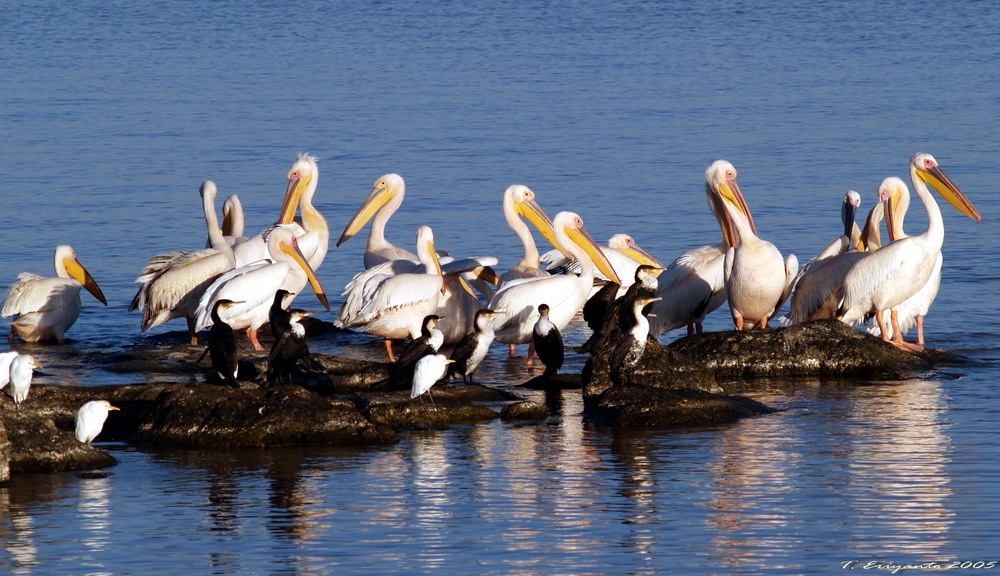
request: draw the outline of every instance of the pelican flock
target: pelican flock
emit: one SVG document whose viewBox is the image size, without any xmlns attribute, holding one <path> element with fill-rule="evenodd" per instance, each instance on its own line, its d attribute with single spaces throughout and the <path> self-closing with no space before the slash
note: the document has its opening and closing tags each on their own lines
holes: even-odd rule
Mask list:
<svg viewBox="0 0 1000 576">
<path fill-rule="evenodd" d="M 902 348 L 919 349 L 925 345 L 924 318 L 939 292 L 942 272 L 943 218 L 931 187 L 966 216 L 981 221 L 980 213 L 944 173 L 933 155 L 917 152 L 909 162 L 910 185 L 928 213 L 928 228 L 919 235 L 907 236 L 902 225 L 909 203 L 910 187 L 899 177 L 884 178 L 862 232 L 855 223 L 862 195 L 852 190 L 843 197 L 839 235 L 800 270 L 794 253 L 785 258 L 775 245 L 761 238 L 732 163 L 720 159 L 706 167 L 704 185 L 707 204 L 721 231 L 720 243 L 694 249 L 674 258 L 666 268 L 628 234 L 613 234 L 605 247 L 595 243 L 578 212 L 563 210 L 550 220 L 530 187 L 515 183 L 504 190 L 501 215 L 515 237 L 522 256 L 497 275 L 500 259 L 490 256 L 454 257 L 438 252 L 430 224 L 418 227 L 414 252 L 386 240 L 387 222 L 403 205 L 406 181 L 396 173 L 377 178 L 369 195 L 347 222 L 336 246 L 341 246 L 371 222 L 360 270 L 346 286 L 334 326 L 382 339 L 389 360 L 394 362 L 393 341 L 420 339 L 427 318 L 433 318 L 435 345 L 413 381 L 416 396 L 442 378 L 460 377 L 469 383 L 495 340 L 514 356 L 517 345 L 528 344 L 527 366 L 538 350 L 554 373 L 540 334 L 559 334 L 579 318 L 590 297 L 606 284 L 590 307 L 600 316 L 587 321 L 592 329 L 615 324 L 599 347 L 615 351 L 616 377 L 629 382 L 647 336 L 655 339 L 678 328 L 701 333 L 706 316 L 728 303 L 735 329 L 765 329 L 790 299 L 789 323 L 833 318 L 862 327 L 867 318 L 875 319 L 872 331 Z M 299 153 L 286 175 L 282 198 L 275 205 L 276 221 L 247 238 L 241 200 L 231 194 L 223 204 L 221 225 L 216 211 L 217 187 L 210 179 L 200 185 L 201 207 L 208 233 L 207 247 L 167 251 L 151 257 L 135 281 L 137 290 L 128 309 L 142 311 L 139 330 L 145 333 L 174 319 L 185 319 L 190 343 L 196 346 L 202 330 L 218 324 L 215 334 L 243 330 L 252 349 L 265 351 L 256 333 L 279 312 L 294 313 L 295 322 L 271 334 L 295 334 L 297 350 L 306 350 L 306 310 L 288 311 L 290 302 L 309 285 L 326 310 L 331 308 L 317 272 L 329 255 L 328 219 L 315 204 L 320 181 L 317 158 Z M 56 247 L 52 279 L 24 272 L 9 287 L 1 310 L 11 320 L 9 341 L 62 343 L 81 311 L 80 287 L 107 306 L 105 295 L 68 244 Z M 13 350 L 0 354 L 0 389 L 10 381 L 19 404 L 25 400 L 34 363 L 29 355 Z M 232 387 L 239 384 L 231 342 L 223 355 L 216 350 L 212 366 L 226 366 L 221 378 Z M 529 224 L 554 248 L 541 256 Z M 916 345 L 902 341 L 911 326 L 918 328 Z M 879 227 L 885 218 L 889 242 L 883 245 Z M 276 368 L 287 374 L 294 362 Z M 100 405 L 101 416 L 116 408 Z M 80 436 L 88 443 L 96 432 Z"/>
</svg>

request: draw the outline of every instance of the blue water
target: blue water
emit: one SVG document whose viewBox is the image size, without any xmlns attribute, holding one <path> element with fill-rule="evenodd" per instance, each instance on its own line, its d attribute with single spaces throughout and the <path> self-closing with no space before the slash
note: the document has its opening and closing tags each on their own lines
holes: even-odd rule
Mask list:
<svg viewBox="0 0 1000 576">
<path fill-rule="evenodd" d="M 926 321 L 929 344 L 965 355 L 971 362 L 904 383 L 777 382 L 753 397 L 785 411 L 723 427 L 675 431 L 609 431 L 583 422 L 579 392 L 563 392 L 561 414 L 540 427 L 493 423 L 445 431 L 410 433 L 388 448 L 169 452 L 105 443 L 121 464 L 103 474 L 22 475 L 0 490 L 0 572 L 19 574 L 684 574 L 840 573 L 844 564 L 997 561 L 999 507 L 992 493 L 1000 474 L 995 369 L 999 345 L 996 162 L 1000 126 L 1000 12 L 993 2 L 726 2 L 352 3 L 307 1 L 287 3 L 22 2 L 6 7 L 0 25 L 0 176 L 4 201 L 0 290 L 24 270 L 48 275 L 55 245 L 69 242 L 108 296 L 107 309 L 89 297 L 65 347 L 89 353 L 184 337 L 179 323 L 140 336 L 138 315 L 126 313 L 135 278 L 151 254 L 203 245 L 205 230 L 196 190 L 206 178 L 242 198 L 251 232 L 276 219 L 291 163 L 300 150 L 320 156 L 321 181 L 315 202 L 337 235 L 382 173 L 397 172 L 407 180 L 407 200 L 389 225 L 388 238 L 409 247 L 419 224 L 432 225 L 438 246 L 453 253 L 494 255 L 509 266 L 521 251 L 501 217 L 500 195 L 512 183 L 528 184 L 550 216 L 564 209 L 580 212 L 595 239 L 625 231 L 664 262 L 720 236 L 702 194 L 704 168 L 719 157 L 734 163 L 761 236 L 805 262 L 839 234 L 839 203 L 846 189 L 860 190 L 866 212 L 883 177 L 902 175 L 913 152 L 930 151 L 985 217 L 979 224 L 946 207 L 943 287 Z M 136 383 L 142 378 L 54 360 L 60 354 L 32 347 L 46 368 L 40 384 Z M 332 249 L 318 275 L 333 297 L 361 267 L 364 236 Z M 533 374 L 497 347 L 479 374 L 487 384 L 512 388 Z M 319 351 L 378 359 L 381 344 L 359 335 L 313 343 Z M 727 329 L 726 309 L 709 316 L 707 330 Z M 918 232 L 927 220 L 916 205 L 906 227 Z M 571 344 L 586 338 L 585 326 L 566 330 Z M 583 359 L 572 356 L 565 369 L 579 370 Z M 309 292 L 299 301 L 320 308 Z"/>
</svg>

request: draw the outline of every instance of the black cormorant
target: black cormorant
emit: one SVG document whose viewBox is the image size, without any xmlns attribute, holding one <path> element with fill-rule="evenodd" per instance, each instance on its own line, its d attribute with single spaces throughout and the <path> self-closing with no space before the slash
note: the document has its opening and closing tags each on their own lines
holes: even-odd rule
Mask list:
<svg viewBox="0 0 1000 576">
<path fill-rule="evenodd" d="M 564 359 L 564 345 L 560 330 L 548 319 L 549 308 L 548 304 L 539 304 L 538 309 L 540 316 L 533 328 L 532 340 L 536 354 L 545 365 L 544 377 L 553 377 L 562 366 Z"/>
<path fill-rule="evenodd" d="M 645 350 L 649 329 L 649 323 L 642 310 L 652 302 L 660 300 L 658 298 L 639 298 L 634 301 L 631 309 L 634 325 L 621 336 L 610 358 L 610 374 L 612 382 L 616 384 L 631 384 L 634 372 Z"/>
<path fill-rule="evenodd" d="M 449 379 L 455 375 L 462 375 L 464 383 L 472 383 L 473 376 L 478 367 L 487 354 L 490 346 L 494 339 L 494 329 L 492 324 L 496 314 L 492 309 L 481 309 L 476 312 L 474 319 L 474 330 L 465 336 L 457 343 L 452 352 L 454 363 L 449 364 L 448 371 Z"/>
<path fill-rule="evenodd" d="M 211 317 L 213 323 L 208 336 L 208 348 L 213 371 L 227 386 L 238 387 L 237 377 L 238 369 L 238 359 L 236 351 L 236 340 L 233 329 L 220 318 L 219 313 L 220 308 L 228 308 L 238 303 L 227 299 L 219 299 L 212 308 Z"/>
</svg>

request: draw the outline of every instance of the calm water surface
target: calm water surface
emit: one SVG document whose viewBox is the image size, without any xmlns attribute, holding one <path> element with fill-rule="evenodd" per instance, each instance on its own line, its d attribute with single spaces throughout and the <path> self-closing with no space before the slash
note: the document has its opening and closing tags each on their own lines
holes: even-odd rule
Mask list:
<svg viewBox="0 0 1000 576">
<path fill-rule="evenodd" d="M 197 192 L 201 180 L 214 179 L 222 194 L 239 193 L 252 231 L 276 219 L 287 170 L 299 150 L 319 155 L 322 176 L 316 202 L 336 236 L 382 173 L 397 172 L 408 180 L 407 199 L 388 227 L 390 240 L 409 247 L 417 225 L 432 225 L 439 246 L 456 254 L 493 254 L 510 266 L 521 251 L 500 215 L 501 192 L 512 182 L 531 185 L 548 214 L 574 209 L 598 240 L 626 231 L 663 262 L 719 238 L 702 193 L 704 167 L 719 157 L 734 162 L 761 235 L 804 262 L 838 235 L 840 201 L 847 188 L 861 191 L 866 212 L 883 177 L 903 175 L 914 151 L 932 152 L 986 219 L 977 224 L 945 206 L 944 280 L 927 325 L 929 342 L 970 360 L 909 382 L 775 381 L 754 397 L 784 411 L 718 428 L 671 431 L 610 431 L 582 421 L 580 392 L 519 393 L 557 408 L 545 425 L 490 424 L 406 435 L 396 446 L 367 449 L 304 448 L 250 451 L 164 451 L 105 443 L 121 463 L 104 473 L 19 476 L 0 490 L 0 574 L 668 574 L 841 573 L 843 563 L 1000 562 L 999 506 L 992 495 L 1000 475 L 996 367 L 999 347 L 996 158 L 1000 128 L 998 8 L 987 1 L 770 3 L 736 6 L 724 2 L 354 3 L 305 1 L 297 3 L 21 2 L 4 10 L 0 25 L 0 181 L 5 201 L 0 290 L 24 271 L 49 274 L 55 244 L 70 243 L 109 297 L 107 309 L 84 293 L 84 309 L 64 347 L 86 356 L 124 347 L 183 340 L 182 323 L 139 335 L 139 316 L 126 313 L 136 275 L 154 253 L 200 246 L 206 237 Z M 141 376 L 110 375 L 87 362 L 60 362 L 45 347 L 28 347 L 46 364 L 38 383 L 90 385 L 141 381 Z M 331 250 L 318 274 L 332 297 L 361 267 L 363 236 Z M 496 348 L 479 375 L 489 385 L 512 388 L 532 375 Z M 382 346 L 373 338 L 352 334 L 313 343 L 318 351 L 377 359 Z M 927 221 L 916 205 L 907 228 L 918 233 Z M 722 309 L 706 323 L 712 331 L 730 326 Z M 586 339 L 585 327 L 567 329 L 570 344 Z M 578 371 L 584 359 L 571 356 L 565 369 Z M 299 301 L 319 310 L 312 293 Z"/>
</svg>

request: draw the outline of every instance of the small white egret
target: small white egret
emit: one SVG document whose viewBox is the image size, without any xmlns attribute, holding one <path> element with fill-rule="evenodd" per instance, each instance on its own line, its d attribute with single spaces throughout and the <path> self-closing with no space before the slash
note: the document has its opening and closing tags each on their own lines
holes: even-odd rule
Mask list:
<svg viewBox="0 0 1000 576">
<path fill-rule="evenodd" d="M 448 365 L 454 361 L 441 354 L 430 354 L 418 360 L 414 369 L 414 375 L 411 388 L 410 399 L 415 398 L 427 392 L 433 403 L 433 398 L 429 391 L 434 384 L 444 378 Z"/>
<path fill-rule="evenodd" d="M 101 432 L 110 410 L 119 410 L 119 408 L 112 405 L 106 400 L 87 401 L 78 411 L 75 418 L 75 431 L 76 437 L 80 442 L 90 444 Z"/>
<path fill-rule="evenodd" d="M 33 369 L 41 367 L 34 360 L 32 356 L 27 354 L 20 354 L 13 359 L 10 365 L 9 379 L 11 388 L 11 395 L 18 409 L 28 396 L 33 375 Z"/>
</svg>

